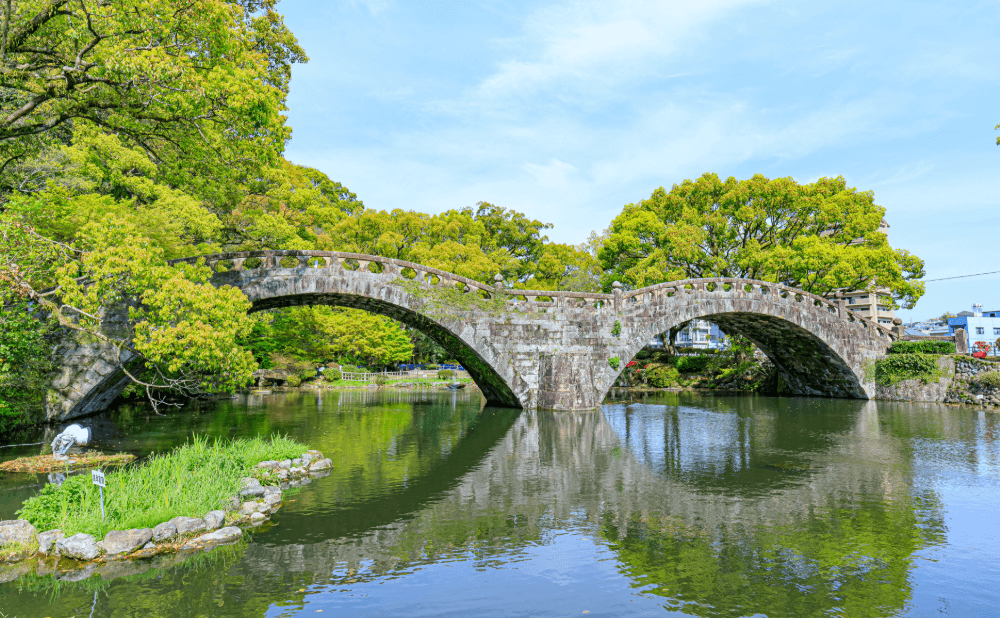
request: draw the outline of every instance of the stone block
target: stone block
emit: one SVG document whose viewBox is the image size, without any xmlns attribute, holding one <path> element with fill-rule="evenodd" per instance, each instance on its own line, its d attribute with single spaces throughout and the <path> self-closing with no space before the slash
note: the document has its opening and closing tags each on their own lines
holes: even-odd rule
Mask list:
<svg viewBox="0 0 1000 618">
<path fill-rule="evenodd" d="M 46 554 L 52 553 L 55 549 L 55 545 L 56 541 L 64 536 L 63 532 L 59 529 L 55 529 L 38 534 L 39 553 Z"/>
<path fill-rule="evenodd" d="M 225 520 L 225 512 L 221 510 L 213 510 L 205 515 L 204 520 L 206 523 L 208 530 L 215 530 L 221 527 Z"/>
<path fill-rule="evenodd" d="M 195 549 L 238 541 L 242 537 L 243 533 L 241 529 L 234 526 L 229 526 L 191 539 L 182 546 L 181 549 Z"/>
<path fill-rule="evenodd" d="M 178 534 L 176 524 L 172 521 L 163 522 L 153 527 L 152 540 L 157 542 L 169 540 Z"/>
<path fill-rule="evenodd" d="M 15 544 L 25 546 L 30 545 L 36 540 L 37 532 L 34 526 L 25 520 L 6 520 L 0 522 L 0 546 L 11 544 Z"/>
<path fill-rule="evenodd" d="M 91 560 L 97 557 L 100 552 L 99 548 L 91 534 L 79 533 L 68 537 L 59 538 L 56 542 L 56 550 L 62 556 L 78 560 Z"/>
<path fill-rule="evenodd" d="M 207 527 L 205 520 L 198 518 L 182 516 L 178 516 L 170 520 L 176 527 L 178 535 L 183 535 L 205 530 Z"/>
<path fill-rule="evenodd" d="M 109 557 L 130 553 L 134 551 L 150 541 L 153 535 L 153 530 L 148 528 L 142 529 L 132 529 L 124 531 L 111 531 L 106 534 L 103 540 L 97 543 L 98 547 L 104 551 Z"/>
</svg>

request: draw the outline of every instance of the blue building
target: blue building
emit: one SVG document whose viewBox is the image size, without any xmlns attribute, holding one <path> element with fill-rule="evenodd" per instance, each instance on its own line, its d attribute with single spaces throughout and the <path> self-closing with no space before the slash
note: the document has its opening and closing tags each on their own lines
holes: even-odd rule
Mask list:
<svg viewBox="0 0 1000 618">
<path fill-rule="evenodd" d="M 980 304 L 975 304 L 971 315 L 948 318 L 949 333 L 955 336 L 956 329 L 962 327 L 965 331 L 969 351 L 974 349 L 977 342 L 984 342 L 994 346 L 1000 337 L 1000 310 L 983 312 Z"/>
</svg>

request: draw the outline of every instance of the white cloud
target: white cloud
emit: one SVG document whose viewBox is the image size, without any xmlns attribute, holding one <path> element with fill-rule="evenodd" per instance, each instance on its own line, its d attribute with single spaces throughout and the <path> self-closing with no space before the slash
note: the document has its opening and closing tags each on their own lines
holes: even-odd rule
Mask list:
<svg viewBox="0 0 1000 618">
<path fill-rule="evenodd" d="M 479 99 L 489 101 L 511 97 L 526 97 L 541 91 L 557 90 L 560 98 L 581 98 L 598 93 L 607 97 L 617 85 L 659 73 L 670 59 L 686 55 L 685 44 L 704 35 L 705 27 L 712 21 L 742 6 L 759 3 L 759 0 L 656 1 L 638 0 L 615 2 L 577 0 L 540 9 L 526 18 L 522 36 L 496 42 L 513 57 L 498 63 L 496 71 L 481 81 L 473 93 Z"/>
</svg>

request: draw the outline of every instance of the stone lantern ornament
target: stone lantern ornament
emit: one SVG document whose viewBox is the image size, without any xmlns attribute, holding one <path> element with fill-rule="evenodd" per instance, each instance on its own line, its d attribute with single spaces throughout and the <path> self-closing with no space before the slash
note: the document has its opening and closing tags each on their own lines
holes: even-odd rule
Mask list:
<svg viewBox="0 0 1000 618">
<path fill-rule="evenodd" d="M 71 424 L 55 437 L 51 444 L 52 451 L 54 459 L 64 461 L 68 459 L 67 452 L 72 446 L 77 445 L 84 446 L 88 444 L 91 437 L 91 430 L 78 424 Z"/>
</svg>

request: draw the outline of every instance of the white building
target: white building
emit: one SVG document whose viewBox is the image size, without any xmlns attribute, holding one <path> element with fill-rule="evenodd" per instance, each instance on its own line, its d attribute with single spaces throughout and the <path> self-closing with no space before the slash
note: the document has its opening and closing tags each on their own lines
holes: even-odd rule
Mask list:
<svg viewBox="0 0 1000 618">
<path fill-rule="evenodd" d="M 725 346 L 726 336 L 716 324 L 706 320 L 693 320 L 683 329 L 677 332 L 674 343 L 676 347 L 690 347 L 702 349 L 717 349 Z M 656 336 L 648 345 L 649 347 L 660 348 L 664 347 L 663 334 Z"/>
</svg>

